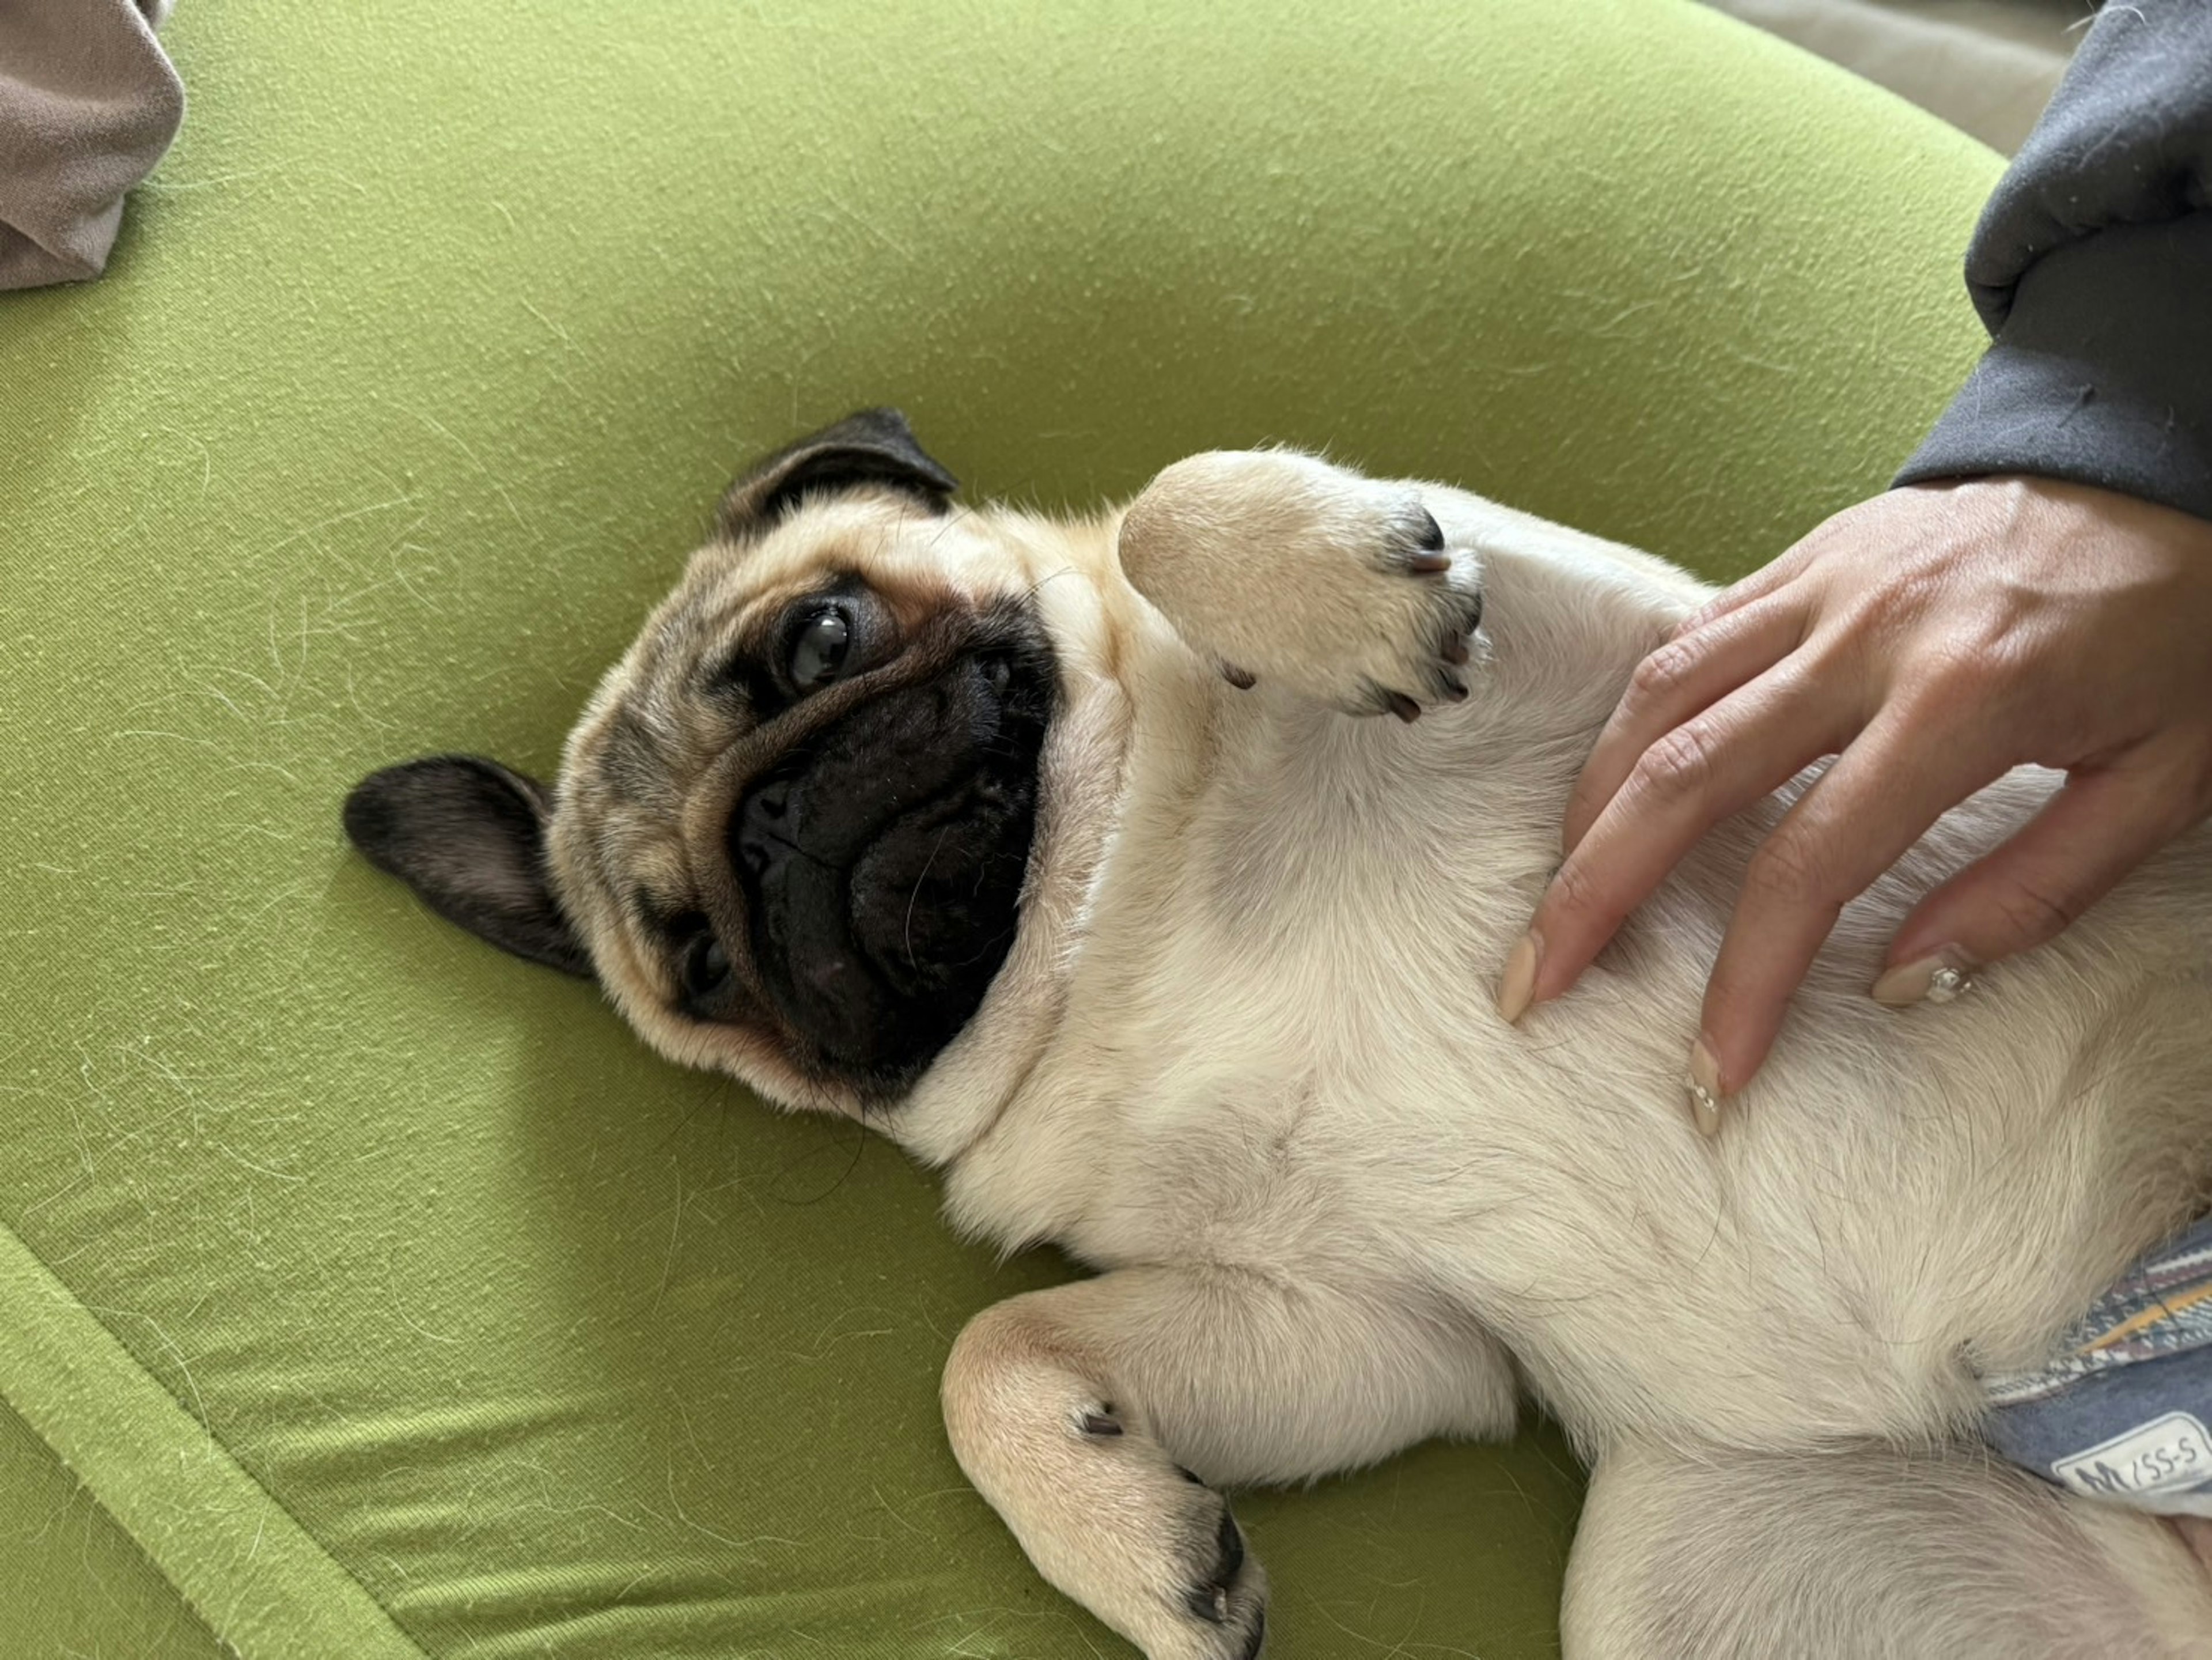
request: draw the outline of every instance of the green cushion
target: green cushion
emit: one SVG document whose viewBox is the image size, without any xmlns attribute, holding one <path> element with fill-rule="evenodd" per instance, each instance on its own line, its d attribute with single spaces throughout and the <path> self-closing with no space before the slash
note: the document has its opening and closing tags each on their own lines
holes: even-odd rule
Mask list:
<svg viewBox="0 0 2212 1660">
<path fill-rule="evenodd" d="M 1885 479 L 1974 355 L 1957 257 L 1996 159 L 1881 94 L 1686 3 L 961 5 L 325 5 L 200 0 L 168 32 L 193 101 L 183 141 L 133 205 L 107 280 L 0 301 L 0 1654 L 402 1656 L 1107 1656 L 1127 1650 L 1034 1577 L 942 1444 L 935 1373 L 973 1310 L 1067 1271 L 1044 1252 L 1001 1264 L 941 1228 L 930 1181 L 848 1127 L 770 1116 L 736 1087 L 648 1057 L 589 988 L 500 957 L 433 918 L 346 851 L 336 820 L 344 787 L 378 763 L 451 746 L 546 770 L 585 692 L 674 574 L 721 482 L 752 453 L 863 402 L 902 404 L 933 449 L 981 489 L 1087 504 L 1188 450 L 1286 439 L 1391 471 L 1435 474 L 1728 575 Z M 1277 1580 L 1280 1652 L 1541 1654 L 1549 1648 L 1577 1479 L 1555 1434 L 1503 1447 L 1430 1446 L 1365 1475 L 1240 1504 Z"/>
</svg>

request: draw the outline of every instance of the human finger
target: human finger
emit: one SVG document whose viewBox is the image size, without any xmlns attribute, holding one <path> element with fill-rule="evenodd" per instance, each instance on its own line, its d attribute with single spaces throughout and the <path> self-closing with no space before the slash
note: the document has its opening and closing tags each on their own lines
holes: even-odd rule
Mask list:
<svg viewBox="0 0 2212 1660">
<path fill-rule="evenodd" d="M 2002 752 L 1955 732 L 1948 733 L 1907 702 L 1891 703 L 1799 798 L 1751 857 L 1741 892 L 1709 978 L 1689 1072 L 1690 1102 L 1699 1128 L 1710 1134 L 1717 1128 L 1723 1103 L 1747 1083 L 1765 1061 L 1792 998 L 1847 903 L 1869 887 L 1923 835 L 1942 813 L 2006 770 Z"/>
<path fill-rule="evenodd" d="M 2075 772 L 2040 812 L 2008 841 L 1936 888 L 1909 915 L 1893 940 L 1888 965 L 1871 990 L 1876 1000 L 1904 1007 L 1925 999 L 1946 1000 L 1970 985 L 1974 969 L 2042 945 L 2064 930 L 2143 862 L 2206 813 L 2206 782 L 2186 753 L 2161 745 L 2096 769 Z"/>
<path fill-rule="evenodd" d="M 1563 825 L 1563 848 L 1571 854 L 1652 745 L 1668 733 L 1775 666 L 1802 642 L 1804 620 L 1796 607 L 1778 602 L 1749 607 L 1716 622 L 1705 629 L 1665 642 L 1639 662 L 1571 791 Z"/>
<path fill-rule="evenodd" d="M 1623 920 L 1655 890 L 1688 850 L 1716 824 L 1753 803 L 1844 740 L 1847 710 L 1838 703 L 1823 704 L 1801 676 L 1779 667 L 1664 733 L 1643 752 L 1617 792 L 1559 869 L 1538 907 L 1526 938 L 1515 948 L 1499 996 L 1500 1011 L 1513 1020 L 1529 1005 L 1564 994 L 1615 933 Z"/>
</svg>

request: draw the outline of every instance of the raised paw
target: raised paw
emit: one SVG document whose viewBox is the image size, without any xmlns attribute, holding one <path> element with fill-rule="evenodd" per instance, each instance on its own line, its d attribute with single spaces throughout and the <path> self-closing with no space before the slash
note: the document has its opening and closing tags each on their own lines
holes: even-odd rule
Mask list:
<svg viewBox="0 0 2212 1660">
<path fill-rule="evenodd" d="M 1426 496 L 1448 502 L 1450 492 L 1370 479 L 1302 454 L 1273 451 L 1196 456 L 1164 471 L 1126 514 L 1119 544 L 1124 571 L 1194 648 L 1210 658 L 1234 686 L 1283 685 L 1349 714 L 1416 719 L 1425 708 L 1466 699 L 1473 640 L 1483 614 L 1480 562 L 1469 535 L 1452 535 Z"/>
<path fill-rule="evenodd" d="M 1481 622 L 1483 605 L 1480 586 L 1454 581 L 1459 566 L 1442 526 L 1415 491 L 1407 491 L 1376 543 L 1379 566 L 1386 575 L 1427 579 L 1418 599 L 1406 594 L 1401 605 L 1414 613 L 1394 637 L 1387 624 L 1378 642 L 1388 661 L 1367 674 L 1364 697 L 1346 708 L 1352 714 L 1390 713 L 1410 723 L 1430 702 L 1463 701 L 1470 693 L 1464 671 L 1471 660 L 1471 641 Z M 1433 636 L 1423 633 L 1424 623 L 1433 626 Z"/>
</svg>

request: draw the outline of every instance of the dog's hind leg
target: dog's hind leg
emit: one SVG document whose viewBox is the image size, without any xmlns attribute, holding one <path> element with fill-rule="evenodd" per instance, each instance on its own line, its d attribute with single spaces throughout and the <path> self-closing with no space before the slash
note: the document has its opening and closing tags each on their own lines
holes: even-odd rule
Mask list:
<svg viewBox="0 0 2212 1660">
<path fill-rule="evenodd" d="M 1821 1454 L 1765 1454 L 1623 1444 L 1598 1462 L 1569 1569 L 1563 1619 L 1565 1660 L 2108 1660 L 2117 1656 L 2176 1660 L 2212 1656 L 2212 1582 L 2175 1530 L 2156 1517 L 2070 1497 L 1974 1449 L 1911 1456 L 1875 1445 Z"/>
<path fill-rule="evenodd" d="M 1358 1294 L 1240 1271 L 1140 1266 L 1014 1298 L 976 1315 L 956 1342 L 943 1379 L 946 1428 L 957 1460 L 1046 1577 L 1159 1660 L 1251 1660 L 1265 1638 L 1265 1579 L 1212 1482 L 1291 1481 L 1364 1464 L 1432 1434 L 1510 1434 L 1515 1409 L 1512 1377 L 1502 1349 L 1445 1309 L 1420 1311 L 1402 1297 Z"/>
</svg>

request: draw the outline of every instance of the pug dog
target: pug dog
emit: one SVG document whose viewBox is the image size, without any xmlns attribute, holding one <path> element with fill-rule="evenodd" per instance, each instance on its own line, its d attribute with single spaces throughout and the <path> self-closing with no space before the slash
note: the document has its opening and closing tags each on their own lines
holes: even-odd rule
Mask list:
<svg viewBox="0 0 2212 1660">
<path fill-rule="evenodd" d="M 710 538 L 584 710 L 550 786 L 477 757 L 432 757 L 371 775 L 345 805 L 352 841 L 445 916 L 509 952 L 596 982 L 645 1040 L 675 1061 L 730 1073 L 775 1104 L 859 1119 L 939 1173 L 952 1225 L 1011 1249 L 1053 1243 L 1097 1274 L 988 1308 L 953 1343 L 941 1391 L 951 1450 L 1045 1577 L 1157 1660 L 1249 1660 L 1265 1643 L 1267 1583 L 1218 1489 L 1314 1480 L 1433 1437 L 1507 1437 L 1524 1393 L 1559 1420 L 1593 1468 L 1561 1613 L 1570 1657 L 2212 1655 L 2212 1576 L 2160 1518 L 2074 1496 L 1995 1461 L 1976 1439 L 1987 1373 L 2035 1365 L 2105 1285 L 2212 1202 L 2212 839 L 2177 842 L 2052 945 L 1986 972 L 1972 996 L 1897 1012 L 1869 998 L 1886 940 L 1918 894 L 2010 833 L 2051 794 L 2050 775 L 2015 773 L 1952 813 L 1842 918 L 1767 1066 L 1712 1136 L 1686 1110 L 1682 1059 L 1732 897 L 1789 790 L 1713 831 L 1571 995 L 1509 1025 L 1487 994 L 1558 860 L 1563 808 L 1583 756 L 1638 667 L 1711 590 L 1658 559 L 1435 483 L 1376 480 L 1291 450 L 1200 454 L 1167 467 L 1129 504 L 1079 519 L 968 505 L 895 411 L 861 412 L 769 457 L 730 488 Z"/>
</svg>

